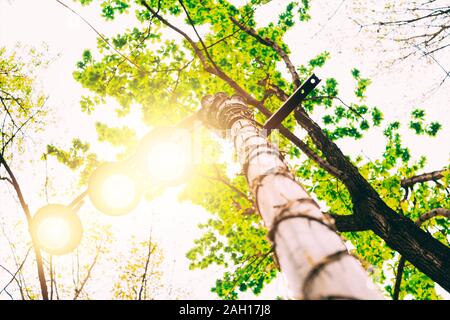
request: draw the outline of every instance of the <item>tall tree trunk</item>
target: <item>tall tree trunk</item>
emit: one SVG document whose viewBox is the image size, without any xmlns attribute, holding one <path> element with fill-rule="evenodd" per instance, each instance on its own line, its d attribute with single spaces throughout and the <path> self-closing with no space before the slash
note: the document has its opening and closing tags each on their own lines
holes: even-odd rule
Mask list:
<svg viewBox="0 0 450 320">
<path fill-rule="evenodd" d="M 8 164 L 2 154 L 0 154 L 0 164 L 2 164 L 10 177 L 11 183 L 15 190 L 22 208 L 26 217 L 28 227 L 30 236 L 32 241 L 32 245 L 35 253 L 36 261 L 38 276 L 39 281 L 43 300 L 48 300 L 48 291 L 46 281 L 44 268 L 43 261 L 40 249 L 31 229 L 31 221 L 32 217 L 28 206 L 25 200 L 19 184 L 16 178 Z"/>
<path fill-rule="evenodd" d="M 329 139 L 318 125 L 309 116 L 303 108 L 300 107 L 294 111 L 294 115 L 301 126 L 306 130 L 316 146 L 320 149 L 330 165 L 344 173 L 344 177 L 341 179 L 351 196 L 355 218 L 360 221 L 364 221 L 374 233 L 384 240 L 389 247 L 398 252 L 422 272 L 435 281 L 446 290 L 450 292 L 450 248 L 419 227 L 409 218 L 396 212 L 385 203 L 376 191 L 342 152 L 334 142 Z M 442 177 L 443 173 L 439 171 L 413 178 L 403 186 L 411 185 L 413 183 Z"/>
<path fill-rule="evenodd" d="M 207 96 L 202 100 L 203 109 L 201 115 L 204 122 L 215 129 L 226 130 L 232 140 L 251 189 L 255 197 L 258 210 L 269 230 L 269 237 L 273 243 L 276 256 L 281 269 L 287 279 L 291 297 L 295 299 L 382 299 L 381 294 L 370 287 L 370 280 L 358 261 L 349 254 L 341 238 L 335 231 L 334 225 L 324 217 L 318 205 L 296 181 L 283 161 L 278 150 L 268 142 L 266 135 L 257 127 L 251 112 L 242 98 L 236 95 L 230 98 L 225 93 L 219 93 L 214 96 Z"/>
</svg>

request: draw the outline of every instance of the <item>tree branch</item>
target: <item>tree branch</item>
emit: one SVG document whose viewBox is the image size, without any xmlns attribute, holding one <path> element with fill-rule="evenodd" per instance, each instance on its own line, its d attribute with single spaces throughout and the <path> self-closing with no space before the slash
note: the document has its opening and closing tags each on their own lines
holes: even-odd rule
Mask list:
<svg viewBox="0 0 450 320">
<path fill-rule="evenodd" d="M 415 176 L 401 180 L 401 187 L 405 188 L 409 188 L 413 186 L 414 184 L 419 183 L 430 181 L 435 181 L 440 179 L 443 178 L 445 172 L 449 170 L 450 169 L 443 169 L 441 170 L 435 171 Z"/>
<path fill-rule="evenodd" d="M 42 297 L 44 300 L 48 300 L 48 293 L 42 259 L 41 252 L 30 228 L 31 226 L 31 213 L 22 193 L 20 186 L 16 178 L 2 154 L 0 154 L 0 164 L 2 164 L 7 172 L 12 182 L 14 188 L 19 199 L 20 204 L 23 210 L 26 217 L 27 222 L 35 253 L 38 273 Z"/>
<path fill-rule="evenodd" d="M 423 272 L 446 289 L 450 291 L 450 274 L 441 271 L 446 268 L 450 268 L 450 249 L 416 226 L 406 217 L 399 215 L 386 205 L 372 186 L 363 177 L 358 170 L 342 152 L 336 144 L 328 138 L 322 130 L 307 114 L 300 106 L 294 113 L 298 122 L 308 133 L 316 145 L 322 152 L 326 160 L 321 158 L 308 146 L 285 127 L 279 126 L 280 133 L 296 145 L 310 158 L 315 161 L 328 172 L 344 182 L 352 197 L 354 212 L 368 220 L 373 231 L 386 241 L 387 245 L 404 255 Z M 214 67 L 192 39 L 184 32 L 171 24 L 159 15 L 154 15 L 165 25 L 182 35 L 189 43 L 200 60 L 205 70 L 210 73 L 219 77 L 235 90 L 237 94 L 243 97 L 249 105 L 256 107 L 265 117 L 269 117 L 273 114 L 257 100 L 219 68 Z M 141 2 L 152 14 L 156 12 L 143 0 Z"/>
<path fill-rule="evenodd" d="M 441 208 L 436 208 L 420 216 L 416 221 L 416 225 L 420 227 L 424 222 L 433 218 L 434 217 L 438 216 L 442 216 L 448 218 L 450 218 L 450 211 L 449 209 Z M 401 256 L 398 265 L 396 279 L 395 283 L 393 296 L 393 300 L 398 300 L 399 296 L 403 272 L 406 260 L 403 256 Z"/>
<path fill-rule="evenodd" d="M 125 60 L 127 61 L 141 71 L 147 74 L 149 73 L 148 71 L 143 69 L 133 61 L 127 56 L 122 53 L 103 36 L 93 25 L 77 12 L 61 1 L 60 0 L 56 0 L 57 2 L 76 15 L 94 31 L 108 46 L 109 47 Z"/>
<path fill-rule="evenodd" d="M 200 175 L 205 178 L 218 181 L 222 183 L 227 186 L 244 199 L 245 199 L 251 202 L 249 199 L 249 195 L 246 194 L 242 191 L 236 187 L 231 184 L 228 180 L 221 175 L 219 169 L 215 166 L 216 175 L 214 176 L 215 177 L 201 174 Z"/>
<path fill-rule="evenodd" d="M 233 284 L 229 290 L 227 291 L 226 296 L 231 299 L 231 294 L 233 293 L 237 286 L 244 276 L 245 276 L 247 281 L 249 280 L 258 268 L 260 266 L 273 250 L 270 250 L 265 253 L 264 254 L 260 253 L 247 258 L 244 262 L 244 263 L 248 261 L 250 257 L 251 258 L 252 258 L 256 256 L 256 258 L 247 264 L 243 267 L 241 266 L 237 268 L 234 272 L 235 275 L 239 270 L 246 270 L 252 266 L 255 262 L 259 260 L 259 261 L 253 269 L 251 273 L 248 275 L 244 272 L 243 272 L 235 279 L 233 279 Z"/>
<path fill-rule="evenodd" d="M 144 293 L 144 289 L 146 286 L 147 279 L 148 273 L 148 268 L 150 261 L 152 255 L 155 250 L 155 246 L 152 246 L 152 229 L 150 229 L 147 254 L 144 270 L 142 277 L 140 288 L 138 295 L 138 300 L 142 300 L 142 295 L 143 291 L 145 296 L 146 294 L 146 289 Z"/>
<path fill-rule="evenodd" d="M 408 218 L 398 214 L 384 202 L 376 191 L 370 184 L 359 172 L 358 168 L 346 157 L 335 143 L 329 139 L 322 130 L 309 116 L 303 108 L 299 107 L 294 111 L 294 115 L 299 124 L 307 131 L 315 144 L 323 153 L 329 163 L 345 174 L 343 181 L 351 196 L 353 204 L 353 212 L 367 220 L 372 231 L 383 239 L 388 246 L 400 253 L 420 270 L 450 292 L 450 274 L 442 271 L 450 267 L 450 249 L 429 234 L 420 229 Z"/>
<path fill-rule="evenodd" d="M 91 275 L 91 273 L 98 260 L 99 254 L 100 256 L 101 248 L 99 247 L 98 246 L 96 254 L 93 261 L 88 270 L 86 275 L 81 284 L 79 288 L 75 288 L 75 294 L 73 300 L 77 300 L 82 291 L 83 291 L 84 287 L 89 279 Z"/>
<path fill-rule="evenodd" d="M 359 218 L 359 217 L 353 214 L 349 215 L 341 215 L 330 213 L 325 213 L 323 214 L 333 220 L 337 230 L 340 232 L 357 232 L 370 230 L 370 226 Z"/>
<path fill-rule="evenodd" d="M 0 180 L 4 180 L 11 184 L 13 186 L 14 185 L 11 179 L 7 177 L 0 177 Z"/>
<path fill-rule="evenodd" d="M 272 93 L 279 99 L 279 100 L 283 102 L 287 100 L 289 97 L 289 95 L 283 90 L 278 86 L 274 84 L 270 83 L 268 83 L 267 85 L 269 88 L 265 90 Z"/>
<path fill-rule="evenodd" d="M 422 224 L 428 220 L 438 216 L 447 217 L 445 218 L 450 218 L 450 209 L 442 208 L 436 208 L 422 215 L 416 220 L 416 224 L 417 226 L 421 226 Z"/>
<path fill-rule="evenodd" d="M 255 107 L 265 116 L 268 118 L 273 115 L 268 109 L 263 106 L 263 104 L 252 96 L 244 89 L 217 66 L 213 67 L 208 63 L 208 60 L 194 41 L 184 32 L 166 20 L 148 5 L 145 0 L 141 0 L 141 4 L 145 7 L 158 19 L 165 25 L 181 35 L 186 39 L 193 49 L 195 54 L 199 57 L 205 71 L 217 76 L 224 81 L 240 95 L 245 99 L 248 104 Z M 278 131 L 294 144 L 311 159 L 332 175 L 340 179 L 343 177 L 342 172 L 317 155 L 310 147 L 286 128 L 284 126 L 280 126 Z M 209 57 L 211 61 L 213 59 Z"/>
<path fill-rule="evenodd" d="M 22 269 L 27 259 L 31 249 L 31 247 L 29 247 L 25 256 L 18 268 L 16 272 L 12 275 L 12 277 L 8 282 L 3 288 L 0 292 L 0 294 L 4 291 L 6 291 L 7 287 L 14 281 L 16 281 L 20 289 L 21 292 L 22 290 L 20 283 L 16 277 Z M 5 268 L 4 268 L 5 270 L 7 269 Z M 23 294 L 22 295 L 23 297 Z"/>
<path fill-rule="evenodd" d="M 261 36 L 253 29 L 242 24 L 233 17 L 229 16 L 230 20 L 237 26 L 242 30 L 248 34 L 253 37 L 259 42 L 264 45 L 272 48 L 282 59 L 291 75 L 295 88 L 299 87 L 301 82 L 300 81 L 298 73 L 296 71 L 295 67 L 291 61 L 287 52 L 282 49 L 276 42 L 266 37 Z"/>
</svg>

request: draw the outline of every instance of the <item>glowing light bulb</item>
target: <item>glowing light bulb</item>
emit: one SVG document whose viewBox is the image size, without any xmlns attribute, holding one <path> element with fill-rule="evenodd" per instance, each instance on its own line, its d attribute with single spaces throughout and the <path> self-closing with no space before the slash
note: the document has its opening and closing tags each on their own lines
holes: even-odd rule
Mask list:
<svg viewBox="0 0 450 320">
<path fill-rule="evenodd" d="M 136 186 L 134 182 L 131 177 L 124 174 L 115 174 L 105 179 L 102 187 L 101 194 L 103 199 L 113 208 L 117 208 L 117 209 L 129 207 L 133 203 L 136 196 Z"/>
<path fill-rule="evenodd" d="M 140 170 L 150 183 L 154 183 L 162 185 L 175 185 L 185 181 L 192 168 L 192 139 L 189 131 L 175 128 L 158 128 L 151 132 L 143 139 L 138 151 L 138 165 Z"/>
<path fill-rule="evenodd" d="M 32 219 L 31 224 L 31 228 L 34 239 L 41 249 L 51 254 L 60 255 L 68 253 L 72 251 L 78 246 L 81 241 L 83 231 L 80 219 L 71 209 L 63 205 L 56 204 L 52 204 L 39 209 Z"/>
<path fill-rule="evenodd" d="M 142 195 L 142 189 L 138 180 L 132 170 L 126 165 L 118 163 L 110 163 L 102 166 L 96 169 L 89 180 L 88 193 L 90 200 L 97 209 L 106 214 L 115 216 L 125 214 L 131 212 L 138 204 Z"/>
<path fill-rule="evenodd" d="M 183 177 L 187 170 L 190 162 L 189 158 L 183 147 L 181 147 L 175 143 L 171 142 L 158 142 L 147 152 L 147 166 L 150 177 L 161 182 L 172 182 L 178 180 Z"/>
<path fill-rule="evenodd" d="M 64 247 L 69 243 L 70 239 L 70 226 L 67 221 L 60 217 L 50 217 L 41 222 L 36 232 L 38 241 L 43 245 L 48 248 L 52 250 L 56 250 L 60 249 Z"/>
</svg>

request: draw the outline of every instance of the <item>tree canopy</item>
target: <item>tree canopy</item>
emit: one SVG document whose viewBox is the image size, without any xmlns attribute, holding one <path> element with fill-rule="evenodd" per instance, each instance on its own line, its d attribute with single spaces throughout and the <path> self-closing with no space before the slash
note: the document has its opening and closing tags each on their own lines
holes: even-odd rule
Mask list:
<svg viewBox="0 0 450 320">
<path fill-rule="evenodd" d="M 385 122 L 382 108 L 366 103 L 367 89 L 372 83 L 360 70 L 360 65 L 348 70 L 353 79 L 352 101 L 342 99 L 338 77 L 324 79 L 295 112 L 285 120 L 278 136 L 280 149 L 296 178 L 319 203 L 326 216 L 335 223 L 340 235 L 386 297 L 394 298 L 437 299 L 436 281 L 443 287 L 450 285 L 438 262 L 426 268 L 425 252 L 432 249 L 436 261 L 448 257 L 449 244 L 450 172 L 448 166 L 431 173 L 424 172 L 427 156 L 412 157 L 409 149 L 404 145 L 401 128 L 408 128 L 410 134 L 427 136 L 431 139 L 440 134 L 444 119 L 427 119 L 427 110 L 418 107 L 403 121 Z M 324 66 L 331 55 L 327 52 L 317 52 L 316 56 L 303 65 L 295 65 L 290 58 L 291 51 L 284 38 L 289 29 L 312 20 L 310 0 L 286 2 L 283 11 L 273 23 L 257 23 L 256 14 L 270 4 L 270 0 L 253 0 L 245 2 L 218 0 L 187 1 L 177 0 L 101 0 L 101 16 L 112 24 L 117 23 L 123 15 L 134 16 L 134 23 L 110 38 L 91 26 L 99 34 L 97 47 L 80 50 L 80 58 L 74 67 L 73 78 L 90 92 L 80 98 L 81 111 L 90 114 L 113 98 L 121 107 L 109 110 L 120 119 L 137 109 L 149 129 L 173 125 L 198 111 L 203 96 L 220 92 L 244 96 L 258 123 L 263 123 L 311 74 Z M 239 172 L 235 172 L 224 154 L 222 141 L 205 127 L 195 131 L 203 147 L 211 151 L 207 160 L 197 164 L 195 172 L 183 186 L 178 198 L 202 206 L 211 216 L 198 226 L 203 232 L 186 254 L 192 269 L 206 269 L 218 264 L 225 270 L 211 289 L 221 299 L 238 299 L 241 292 L 250 291 L 258 295 L 280 272 L 264 226 L 244 176 Z M 89 142 L 75 137 L 69 151 L 58 145 L 48 145 L 45 154 L 80 172 L 80 184 L 84 186 L 94 168 L 105 160 L 89 148 Z M 117 149 L 117 159 L 124 159 L 138 148 L 138 135 L 133 127 L 126 124 L 116 127 L 98 121 L 96 128 L 99 141 L 109 143 Z M 385 149 L 376 159 L 357 154 L 344 154 L 339 148 L 341 141 L 370 140 L 372 131 L 381 131 Z M 140 279 L 135 277 L 123 284 L 119 281 L 115 288 L 115 295 L 120 298 L 135 298 L 128 288 L 139 286 Z M 145 254 L 122 269 L 129 271 L 146 267 Z M 153 188 L 145 194 L 148 201 L 155 199 L 162 193 L 162 188 Z M 7 70 L 10 63 L 2 58 L 0 70 Z M 16 90 L 27 93 L 26 80 Z M 94 6 L 91 0 L 78 0 L 84 6 Z M 9 92 L 1 81 L 6 77 L 0 74 L 1 89 Z M 10 117 L 11 131 L 16 126 Z M 2 129 L 2 137 L 11 134 Z M 17 85 L 7 80 L 5 86 Z M 151 241 L 142 246 L 151 248 Z M 15 108 L 18 117 L 24 116 Z M 2 102 L 9 99 L 2 94 Z"/>
<path fill-rule="evenodd" d="M 183 2 L 179 1 L 107 1 L 102 4 L 102 17 L 112 21 L 122 14 L 136 13 L 136 25 L 110 39 L 98 40 L 98 55 L 92 52 L 93 48 L 85 50 L 74 72 L 75 79 L 92 92 L 92 97 L 82 97 L 82 109 L 88 112 L 106 97 L 114 97 L 123 108 L 116 111 L 119 116 L 127 113 L 133 107 L 141 109 L 143 119 L 150 127 L 172 124 L 198 109 L 201 97 L 209 93 L 222 92 L 242 94 L 257 111 L 257 119 L 263 123 L 269 111 L 274 112 L 293 90 L 316 69 L 325 64 L 329 54 L 321 51 L 305 65 L 294 66 L 289 58 L 289 48 L 283 41 L 284 34 L 296 24 L 309 20 L 309 1 L 287 3 L 277 22 L 261 26 L 255 23 L 255 11 L 268 1 L 252 1 L 246 5 L 238 6 L 226 1 Z M 324 79 L 323 83 L 302 105 L 318 122 L 329 139 L 335 141 L 346 138 L 363 139 L 366 132 L 379 125 L 383 128 L 386 144 L 385 152 L 377 159 L 368 160 L 361 156 L 353 156 L 351 160 L 388 206 L 400 214 L 415 220 L 422 214 L 439 207 L 448 207 L 448 174 L 436 185 L 424 183 L 402 187 L 402 180 L 420 174 L 426 161 L 425 156 L 418 162 L 411 162 L 409 150 L 403 146 L 399 126 L 407 126 L 417 134 L 435 136 L 441 127 L 440 123 L 425 119 L 425 110 L 416 109 L 405 123 L 384 123 L 382 109 L 365 104 L 365 93 L 370 81 L 356 67 L 350 71 L 355 81 L 354 100 L 349 104 L 340 100 L 338 80 L 333 78 Z M 239 291 L 251 290 L 256 294 L 277 275 L 277 268 L 260 219 L 256 213 L 245 182 L 239 175 L 227 177 L 224 164 L 213 166 L 206 165 L 198 168 L 198 176 L 190 180 L 182 194 L 182 198 L 204 206 L 213 216 L 200 226 L 205 232 L 187 255 L 192 261 L 191 268 L 205 268 L 214 263 L 234 267 L 217 281 L 213 291 L 223 298 L 237 298 Z M 282 146 L 298 178 L 333 215 L 345 216 L 353 213 L 351 196 L 342 182 L 328 173 L 315 159 L 301 154 L 323 156 L 311 138 L 306 138 L 300 148 L 283 139 Z M 354 252 L 388 294 L 393 295 L 393 283 L 386 283 L 386 272 L 398 264 L 398 254 L 371 231 L 342 233 L 354 247 Z M 417 298 L 436 298 L 433 281 L 411 265 L 407 264 L 401 289 L 401 297 L 410 294 Z M 437 218 L 426 222 L 425 226 L 434 237 L 447 244 L 448 222 L 443 218 Z M 99 133 L 102 138 L 116 145 L 123 132 L 121 128 L 100 127 Z M 290 132 L 299 127 L 292 115 L 283 123 Z M 181 23 L 194 31 L 188 33 Z M 87 5 L 91 1 L 81 1 Z"/>
</svg>

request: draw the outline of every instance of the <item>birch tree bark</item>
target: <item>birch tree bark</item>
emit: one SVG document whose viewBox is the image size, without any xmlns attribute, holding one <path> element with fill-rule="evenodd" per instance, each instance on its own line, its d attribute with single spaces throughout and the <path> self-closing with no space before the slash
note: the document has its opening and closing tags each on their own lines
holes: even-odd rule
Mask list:
<svg viewBox="0 0 450 320">
<path fill-rule="evenodd" d="M 236 95 L 229 98 L 225 93 L 219 93 L 214 96 L 207 96 L 203 98 L 201 117 L 206 125 L 228 134 L 232 140 L 252 192 L 259 212 L 269 231 L 268 235 L 273 244 L 275 253 L 281 270 L 287 280 L 291 298 L 296 299 L 382 299 L 381 294 L 370 286 L 371 281 L 358 261 L 349 254 L 342 240 L 335 230 L 333 221 L 323 215 L 318 205 L 294 179 L 276 147 L 270 143 L 263 131 L 258 128 L 250 110 L 241 96 Z"/>
</svg>

